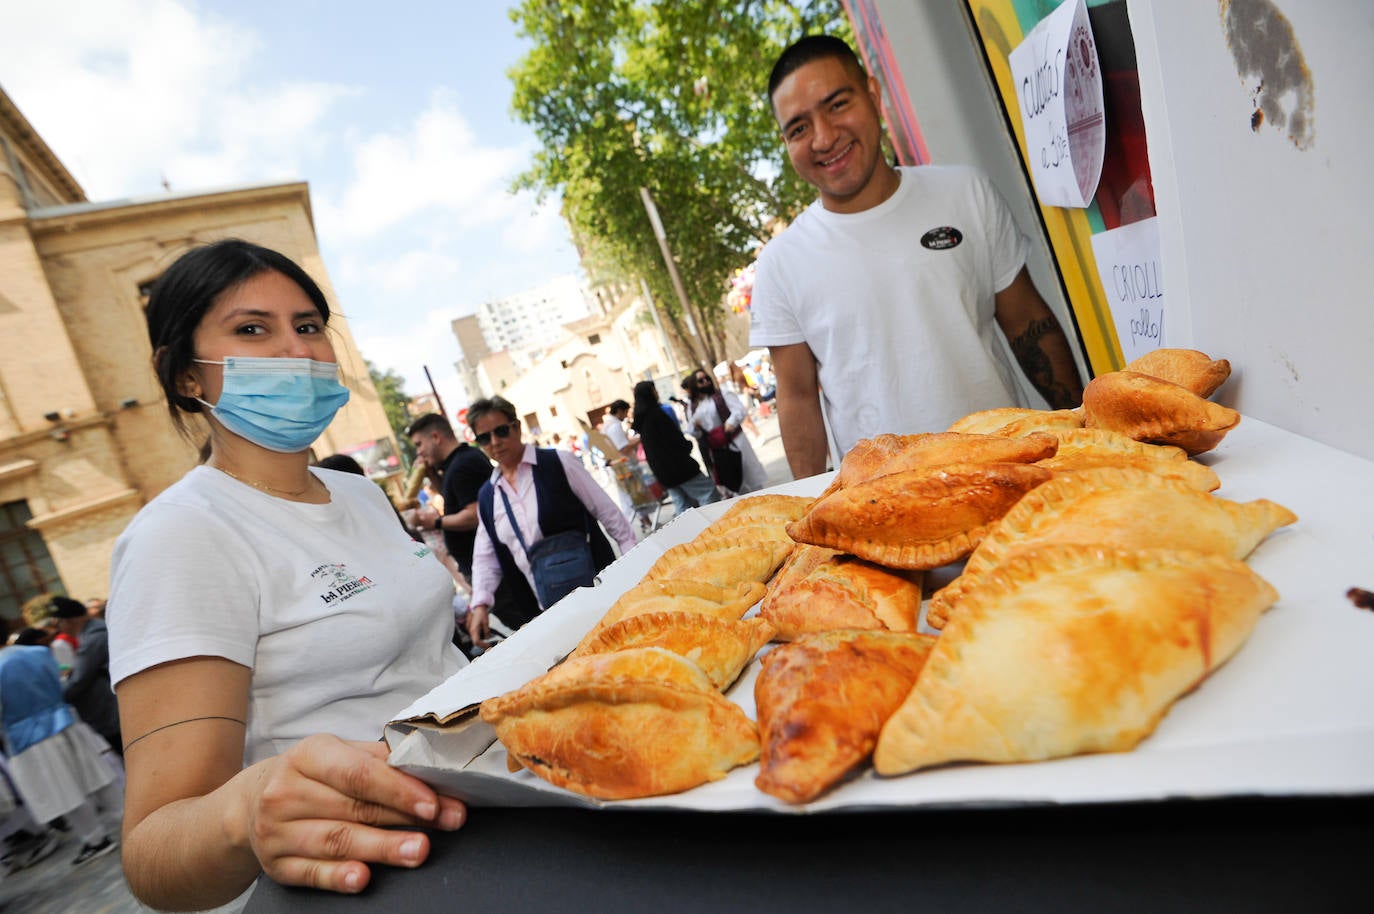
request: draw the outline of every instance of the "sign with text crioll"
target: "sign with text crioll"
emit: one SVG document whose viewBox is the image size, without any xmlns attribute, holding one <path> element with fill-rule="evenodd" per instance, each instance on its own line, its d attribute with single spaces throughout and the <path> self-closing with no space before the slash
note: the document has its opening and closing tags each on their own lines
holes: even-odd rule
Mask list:
<svg viewBox="0 0 1374 914">
<path fill-rule="evenodd" d="M 1152 218 L 1093 235 L 1091 240 L 1100 276 L 1113 316 L 1124 359 L 1128 362 L 1164 345 L 1165 301 L 1160 263 L 1160 249 L 1157 219 Z"/>
<path fill-rule="evenodd" d="M 1067 0 L 1040 22 L 1010 54 L 1008 61 L 1015 83 L 1030 167 L 1037 194 L 1045 205 L 1085 208 L 1093 198 L 1100 178 L 1105 146 L 1105 131 L 1102 77 L 1095 42 L 1083 0 Z"/>
</svg>

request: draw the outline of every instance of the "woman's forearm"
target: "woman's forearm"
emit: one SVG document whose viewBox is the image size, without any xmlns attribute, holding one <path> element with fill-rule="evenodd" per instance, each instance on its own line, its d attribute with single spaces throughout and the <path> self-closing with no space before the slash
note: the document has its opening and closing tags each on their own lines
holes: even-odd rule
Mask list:
<svg viewBox="0 0 1374 914">
<path fill-rule="evenodd" d="M 135 823 L 126 818 L 122 844 L 123 866 L 132 892 L 145 904 L 161 910 L 199 910 L 225 904 L 246 890 L 262 870 L 249 845 L 247 816 L 243 809 L 244 777 L 257 773 L 250 767 L 206 796 L 183 799 L 168 803 Z"/>
</svg>

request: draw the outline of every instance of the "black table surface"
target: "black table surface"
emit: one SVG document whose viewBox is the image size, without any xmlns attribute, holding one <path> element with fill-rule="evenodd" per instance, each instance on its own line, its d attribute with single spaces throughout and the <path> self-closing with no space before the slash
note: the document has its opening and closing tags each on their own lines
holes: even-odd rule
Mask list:
<svg viewBox="0 0 1374 914">
<path fill-rule="evenodd" d="M 775 911 L 950 912 L 1071 911 L 1118 912 L 1374 912 L 1374 882 L 1368 869 L 1374 854 L 1374 796 L 1307 798 L 1259 798 L 992 809 L 963 808 L 794 815 L 478 808 L 458 833 L 433 833 L 431 858 L 415 871 L 374 867 L 372 884 L 358 897 L 284 887 L 262 878 L 247 908 L 249 914 L 323 911 L 422 914 L 441 911 L 628 912 Z"/>
</svg>

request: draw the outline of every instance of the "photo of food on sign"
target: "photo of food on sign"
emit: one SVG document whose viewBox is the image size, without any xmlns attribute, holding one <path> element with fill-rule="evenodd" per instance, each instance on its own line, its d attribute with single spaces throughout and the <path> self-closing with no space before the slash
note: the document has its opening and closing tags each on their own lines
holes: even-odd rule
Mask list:
<svg viewBox="0 0 1374 914">
<path fill-rule="evenodd" d="M 1223 496 L 1225 475 L 1195 459 L 1220 445 L 1241 417 L 1208 399 L 1229 377 L 1229 363 L 1192 350 L 1160 350 L 1092 381 L 1078 410 L 995 409 L 967 415 L 943 431 L 860 440 L 815 495 L 765 493 L 735 500 L 689 539 L 666 548 L 581 631 L 549 671 L 480 702 L 479 719 L 492 727 L 510 777 L 537 779 L 599 802 L 669 796 L 719 781 L 743 767 L 760 793 L 794 807 L 825 799 L 858 777 L 897 782 L 937 769 L 1036 762 L 1102 753 L 1128 753 L 1150 738 L 1181 697 L 1207 693 L 1209 677 L 1242 649 L 1280 593 L 1246 561 L 1275 532 L 1300 522 L 1292 510 L 1270 499 L 1234 500 Z"/>
</svg>

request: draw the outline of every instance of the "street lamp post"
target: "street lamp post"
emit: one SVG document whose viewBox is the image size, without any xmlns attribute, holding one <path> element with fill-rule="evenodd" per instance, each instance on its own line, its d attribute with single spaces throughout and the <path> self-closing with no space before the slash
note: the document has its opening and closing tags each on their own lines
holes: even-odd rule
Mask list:
<svg viewBox="0 0 1374 914">
<path fill-rule="evenodd" d="M 709 348 L 705 343 L 694 319 L 693 312 L 666 238 L 664 228 L 648 188 L 641 186 L 640 193 L 681 307 L 690 333 L 696 339 L 701 352 L 710 358 Z"/>
</svg>

